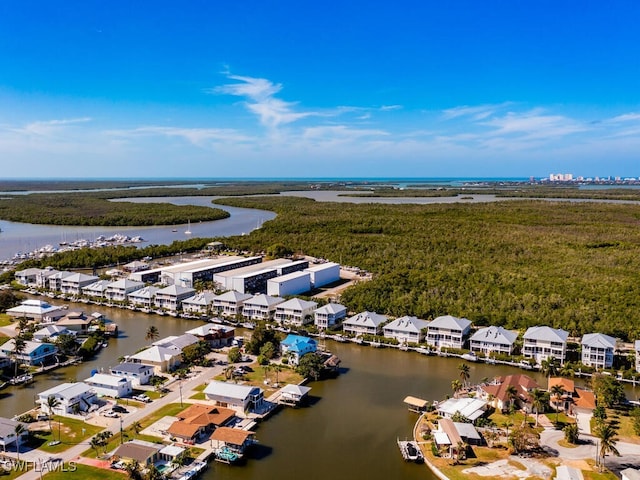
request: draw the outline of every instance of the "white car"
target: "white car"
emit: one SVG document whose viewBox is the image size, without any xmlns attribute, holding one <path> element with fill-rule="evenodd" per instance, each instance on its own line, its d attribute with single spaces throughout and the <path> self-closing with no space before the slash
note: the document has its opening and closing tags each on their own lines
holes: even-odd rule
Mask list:
<svg viewBox="0 0 640 480">
<path fill-rule="evenodd" d="M 151 400 L 147 395 L 143 394 L 139 395 L 136 395 L 131 398 L 133 399 L 144 403 L 148 403 L 152 401 Z"/>
<path fill-rule="evenodd" d="M 103 411 L 102 416 L 103 416 L 111 418 L 119 418 L 119 414 L 115 412 L 112 410 L 108 410 L 104 412 Z"/>
</svg>

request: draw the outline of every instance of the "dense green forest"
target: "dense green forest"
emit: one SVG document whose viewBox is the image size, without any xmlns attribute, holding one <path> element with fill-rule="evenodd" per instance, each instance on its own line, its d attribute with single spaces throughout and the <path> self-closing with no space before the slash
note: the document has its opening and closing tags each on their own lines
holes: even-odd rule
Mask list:
<svg viewBox="0 0 640 480">
<path fill-rule="evenodd" d="M 181 224 L 189 221 L 210 221 L 229 217 L 229 213 L 220 209 L 197 206 L 179 206 L 170 204 L 150 203 L 113 202 L 87 194 L 59 194 L 32 194 L 0 199 L 0 219 L 11 221 L 40 224 L 95 226 L 140 226 Z"/>
<path fill-rule="evenodd" d="M 371 310 L 396 316 L 408 314 L 428 319 L 445 314 L 467 317 L 478 325 L 491 324 L 520 329 L 541 324 L 564 328 L 574 335 L 597 331 L 628 339 L 640 338 L 640 206 L 605 203 L 580 203 L 537 201 L 515 201 L 475 204 L 397 205 L 322 203 L 307 199 L 286 197 L 261 197 L 257 198 L 229 198 L 216 202 L 236 206 L 273 210 L 279 215 L 249 235 L 226 238 L 224 243 L 235 248 L 259 251 L 277 243 L 296 251 L 363 268 L 375 274 L 372 281 L 362 282 L 344 292 L 342 302 L 352 311 Z"/>
</svg>

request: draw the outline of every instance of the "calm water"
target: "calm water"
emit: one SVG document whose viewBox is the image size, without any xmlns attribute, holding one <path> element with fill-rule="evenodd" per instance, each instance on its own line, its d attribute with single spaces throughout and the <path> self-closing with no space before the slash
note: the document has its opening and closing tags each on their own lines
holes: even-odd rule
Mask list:
<svg viewBox="0 0 640 480">
<path fill-rule="evenodd" d="M 11 258 L 18 252 L 29 252 L 49 244 L 57 247 L 61 241 L 72 242 L 79 239 L 93 240 L 100 235 L 107 237 L 117 233 L 133 236 L 141 235 L 146 242 L 136 245 L 141 246 L 156 244 L 169 244 L 176 240 L 183 240 L 193 237 L 212 237 L 238 235 L 251 232 L 265 222 L 276 217 L 273 212 L 224 206 L 218 206 L 232 215 L 228 218 L 212 222 L 191 223 L 192 236 L 185 235 L 186 225 L 145 227 L 86 227 L 39 225 L 4 221 L 0 220 L 0 260 Z M 211 200 L 216 197 L 166 197 L 161 198 L 145 198 L 127 199 L 127 201 L 140 203 L 147 202 L 170 203 L 178 205 L 196 205 L 212 207 Z M 174 228 L 178 232 L 171 232 Z"/>
</svg>

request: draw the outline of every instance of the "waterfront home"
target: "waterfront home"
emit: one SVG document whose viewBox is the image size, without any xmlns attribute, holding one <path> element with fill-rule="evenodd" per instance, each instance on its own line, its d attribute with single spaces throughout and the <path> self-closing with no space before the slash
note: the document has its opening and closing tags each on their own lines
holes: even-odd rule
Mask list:
<svg viewBox="0 0 640 480">
<path fill-rule="evenodd" d="M 41 300 L 30 299 L 28 300 L 24 300 L 20 305 L 6 310 L 6 313 L 13 318 L 23 318 L 40 322 L 53 322 L 65 316 L 67 312 L 62 308 L 57 306 L 53 306 L 46 302 Z"/>
<path fill-rule="evenodd" d="M 477 445 L 482 445 L 482 438 L 472 423 L 454 422 L 448 418 L 443 418 L 438 420 L 438 429 L 433 434 L 435 443 L 439 450 L 446 450 L 449 456 L 456 454 L 455 450 L 460 444 Z"/>
<path fill-rule="evenodd" d="M 21 422 L 8 418 L 0 417 L 0 443 L 3 453 L 7 451 L 9 446 L 16 444 L 17 447 L 18 436 L 15 431 L 17 426 L 20 425 L 25 429 L 19 436 L 21 445 L 26 441 L 29 435 L 28 426 Z"/>
<path fill-rule="evenodd" d="M 73 274 L 65 276 L 61 279 L 59 291 L 66 295 L 74 295 L 78 296 L 82 294 L 82 288 L 91 284 L 100 279 L 99 277 L 80 273 L 73 273 Z"/>
<path fill-rule="evenodd" d="M 317 302 L 303 300 L 296 298 L 294 298 L 277 305 L 275 313 L 275 320 L 283 325 L 299 327 L 313 322 L 313 312 L 317 306 Z"/>
<path fill-rule="evenodd" d="M 148 384 L 154 372 L 154 370 L 152 366 L 139 363 L 126 362 L 110 368 L 110 373 L 115 376 L 125 378 L 131 382 L 132 386 L 137 387 Z"/>
<path fill-rule="evenodd" d="M 10 367 L 12 363 L 11 358 L 4 353 L 0 351 L 0 369 L 2 369 Z"/>
<path fill-rule="evenodd" d="M 141 440 L 135 439 L 118 446 L 114 452 L 112 457 L 118 458 L 126 463 L 136 462 L 143 467 L 148 467 L 154 464 L 159 458 L 159 452 L 163 445 Z"/>
<path fill-rule="evenodd" d="M 426 340 L 428 344 L 439 349 L 443 347 L 461 349 L 464 347 L 465 340 L 470 331 L 471 322 L 464 318 L 459 318 L 449 315 L 438 317 L 429 323 L 427 327 L 427 335 Z"/>
<path fill-rule="evenodd" d="M 236 428 L 222 427 L 218 427 L 213 433 L 210 438 L 212 447 L 217 451 L 222 449 L 226 449 L 240 456 L 244 455 L 248 447 L 250 447 L 254 442 L 253 438 L 256 433 L 253 432 Z"/>
<path fill-rule="evenodd" d="M 40 271 L 37 275 L 36 280 L 36 287 L 40 289 L 49 289 L 50 284 L 49 281 L 49 277 L 56 274 L 61 273 L 52 267 L 46 267 Z"/>
<path fill-rule="evenodd" d="M 524 335 L 524 340 L 522 353 L 525 358 L 534 359 L 538 365 L 544 361 L 552 358 L 559 361 L 563 366 L 566 356 L 566 343 L 569 333 L 561 329 L 556 329 L 546 326 L 537 326 L 528 328 Z"/>
<path fill-rule="evenodd" d="M 204 390 L 205 398 L 210 401 L 219 406 L 231 408 L 239 412 L 247 412 L 262 406 L 264 394 L 263 390 L 257 387 L 246 385 L 241 385 L 229 382 L 211 381 Z"/>
<path fill-rule="evenodd" d="M 145 262 L 136 260 L 124 265 L 123 268 L 124 271 L 130 273 L 138 272 L 148 270 L 150 265 Z"/>
<path fill-rule="evenodd" d="M 416 343 L 420 343 L 424 340 L 426 330 L 429 324 L 427 320 L 419 319 L 414 316 L 403 316 L 383 326 L 383 337 L 395 339 L 401 344 Z"/>
<path fill-rule="evenodd" d="M 76 274 L 72 272 L 63 271 L 52 273 L 47 277 L 46 285 L 43 287 L 55 292 L 62 292 L 62 280 Z"/>
<path fill-rule="evenodd" d="M 637 372 L 640 373 L 640 340 L 636 340 L 634 345 L 635 349 L 635 367 Z"/>
<path fill-rule="evenodd" d="M 239 314 L 241 314 L 244 301 L 252 298 L 252 295 L 238 292 L 233 289 L 222 294 L 215 296 L 213 302 L 213 306 L 217 313 L 226 317 L 234 317 Z"/>
<path fill-rule="evenodd" d="M 242 314 L 244 318 L 251 320 L 267 320 L 272 319 L 275 313 L 277 305 L 284 302 L 285 299 L 278 297 L 274 297 L 264 294 L 260 294 L 244 301 L 242 309 Z"/>
<path fill-rule="evenodd" d="M 112 282 L 108 280 L 98 280 L 82 288 L 82 295 L 93 298 L 98 299 L 105 298 L 105 293 L 107 288 Z"/>
<path fill-rule="evenodd" d="M 187 449 L 176 445 L 165 445 L 159 452 L 159 460 L 169 463 L 176 463 L 177 459 L 183 456 Z"/>
<path fill-rule="evenodd" d="M 302 385 L 288 384 L 279 390 L 280 395 L 278 401 L 279 403 L 292 406 L 296 406 L 300 404 L 304 401 L 308 394 L 311 388 Z"/>
<path fill-rule="evenodd" d="M 87 317 L 82 311 L 72 311 L 62 318 L 56 323 L 58 326 L 62 326 L 68 329 L 77 333 L 87 333 L 89 326 L 92 322 L 92 318 Z"/>
<path fill-rule="evenodd" d="M 340 304 L 336 303 L 329 303 L 315 310 L 314 315 L 314 323 L 317 328 L 321 330 L 331 328 L 339 323 L 347 316 L 347 308 Z"/>
<path fill-rule="evenodd" d="M 53 324 L 49 324 L 38 330 L 33 334 L 33 341 L 40 342 L 44 342 L 51 339 L 54 339 L 60 335 L 67 334 L 76 336 L 74 335 L 77 333 L 67 329 L 66 327 Z"/>
<path fill-rule="evenodd" d="M 465 398 L 451 398 L 439 403 L 436 407 L 436 409 L 439 415 L 445 418 L 451 418 L 458 413 L 472 422 L 473 422 L 486 413 L 487 401 L 479 398 L 463 397 Z"/>
<path fill-rule="evenodd" d="M 193 335 L 201 341 L 205 341 L 213 348 L 220 348 L 230 346 L 234 340 L 235 334 L 235 329 L 232 327 L 215 323 L 209 323 L 187 331 L 186 333 Z"/>
<path fill-rule="evenodd" d="M 161 289 L 153 286 L 148 286 L 138 290 L 132 292 L 127 295 L 130 304 L 143 308 L 150 309 L 154 305 L 156 293 Z"/>
<path fill-rule="evenodd" d="M 554 377 L 548 378 L 548 391 L 550 391 L 556 386 L 560 386 L 563 393 L 559 395 L 552 395 L 549 399 L 549 403 L 554 409 L 564 411 L 572 414 L 578 411 L 584 412 L 590 414 L 596 406 L 596 401 L 594 393 L 592 391 L 576 387 L 574 381 L 568 378 Z"/>
<path fill-rule="evenodd" d="M 584 365 L 599 369 L 611 368 L 613 365 L 613 358 L 616 345 L 616 341 L 613 337 L 599 333 L 592 333 L 583 335 L 581 343 L 582 348 L 581 361 Z"/>
<path fill-rule="evenodd" d="M 39 268 L 28 268 L 14 273 L 15 281 L 21 285 L 28 287 L 38 287 L 37 281 L 38 277 L 42 272 L 43 270 Z"/>
<path fill-rule="evenodd" d="M 317 348 L 317 341 L 308 337 L 289 334 L 284 340 L 280 342 L 281 352 L 282 356 L 289 359 L 289 364 L 298 365 L 301 357 L 306 354 L 316 352 Z"/>
<path fill-rule="evenodd" d="M 129 294 L 145 287 L 144 283 L 126 279 L 121 279 L 116 281 L 109 283 L 104 293 L 105 298 L 111 301 L 122 302 L 127 301 Z"/>
<path fill-rule="evenodd" d="M 37 402 L 43 412 L 50 415 L 52 414 L 63 415 L 74 414 L 77 412 L 85 412 L 89 411 L 97 400 L 97 395 L 93 388 L 82 382 L 76 382 L 72 383 L 63 383 L 55 386 L 43 392 L 39 393 Z M 49 397 L 53 397 L 58 400 L 57 406 L 51 410 L 47 404 Z"/>
<path fill-rule="evenodd" d="M 518 335 L 517 333 L 507 330 L 500 326 L 489 326 L 478 330 L 470 337 L 470 349 L 475 352 L 479 352 L 484 353 L 487 357 L 493 354 L 502 354 L 511 355 Z"/>
<path fill-rule="evenodd" d="M 106 396 L 114 398 L 123 398 L 131 395 L 132 391 L 132 382 L 128 379 L 124 377 L 101 373 L 97 373 L 84 380 L 84 383 L 92 387 L 98 396 Z"/>
<path fill-rule="evenodd" d="M 349 318 L 343 322 L 343 332 L 357 335 L 380 335 L 382 332 L 382 325 L 388 321 L 388 317 L 384 315 L 375 313 L 375 312 L 364 311 Z"/>
<path fill-rule="evenodd" d="M 523 408 L 531 412 L 531 398 L 530 393 L 533 389 L 540 388 L 536 381 L 527 375 L 520 374 L 511 375 L 495 377 L 493 381 L 488 384 L 481 384 L 477 390 L 477 397 L 489 402 L 491 406 L 501 411 L 505 411 L 509 409 L 513 403 L 514 408 Z M 510 394 L 515 392 L 515 397 Z"/>
<path fill-rule="evenodd" d="M 174 346 L 170 347 L 152 346 L 133 355 L 127 358 L 127 362 L 139 363 L 151 366 L 153 367 L 155 372 L 159 374 L 166 372 L 171 372 L 179 366 L 182 360 L 182 350 Z"/>
<path fill-rule="evenodd" d="M 184 312 L 195 314 L 207 314 L 213 307 L 213 303 L 216 296 L 214 292 L 208 291 L 203 291 L 205 292 L 198 293 L 182 301 L 182 308 Z"/>
<path fill-rule="evenodd" d="M 39 366 L 53 361 L 58 351 L 57 346 L 51 343 L 30 341 L 26 340 L 24 350 L 15 356 L 15 341 L 13 338 L 0 346 L 0 352 L 10 357 L 14 357 L 20 364 L 25 364 L 33 366 Z"/>
<path fill-rule="evenodd" d="M 173 312 L 177 311 L 181 306 L 181 302 L 185 299 L 191 297 L 196 292 L 193 288 L 178 286 L 180 285 L 171 285 L 167 287 L 157 291 L 155 295 L 154 305 L 158 308 Z"/>
<path fill-rule="evenodd" d="M 196 336 L 189 333 L 185 333 L 178 336 L 169 336 L 159 340 L 153 342 L 152 346 L 159 346 L 167 348 L 175 347 L 181 351 L 186 347 L 195 344 L 199 342 L 199 338 Z"/>
<path fill-rule="evenodd" d="M 193 404 L 181 412 L 176 415 L 178 420 L 172 423 L 166 433 L 184 442 L 192 443 L 202 439 L 218 427 L 228 424 L 231 420 L 235 418 L 235 411 L 227 408 L 222 407 L 198 404 Z"/>
</svg>

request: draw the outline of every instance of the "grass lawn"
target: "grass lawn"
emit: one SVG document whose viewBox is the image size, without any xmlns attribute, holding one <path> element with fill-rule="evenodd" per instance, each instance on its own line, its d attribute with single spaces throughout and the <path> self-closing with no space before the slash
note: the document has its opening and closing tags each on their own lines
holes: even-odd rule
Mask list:
<svg viewBox="0 0 640 480">
<path fill-rule="evenodd" d="M 640 443 L 640 436 L 636 435 L 633 426 L 632 420 L 627 412 L 622 412 L 610 409 L 606 409 L 607 417 L 606 421 L 612 423 L 614 427 L 618 427 L 618 436 L 620 440 L 628 441 L 634 443 Z"/>
<path fill-rule="evenodd" d="M 182 407 L 179 403 L 172 403 L 154 412 L 140 421 L 141 431 L 165 416 L 174 416 L 192 404 L 184 403 Z M 158 442 L 162 440 L 159 437 L 137 434 L 132 426 L 123 430 L 123 438 L 121 443 L 120 432 L 113 435 L 110 439 L 106 447 L 107 452 L 112 450 L 125 441 L 135 438 L 152 442 Z M 94 448 L 90 448 L 81 454 L 86 457 L 93 458 L 97 458 L 97 453 Z M 100 448 L 101 455 L 105 448 Z"/>
<path fill-rule="evenodd" d="M 192 390 L 199 392 L 203 392 L 206 387 L 207 387 L 207 383 L 203 383 L 203 384 L 197 386 Z"/>
<path fill-rule="evenodd" d="M 582 472 L 585 480 L 617 480 L 618 477 L 609 471 L 606 471 L 602 473 L 597 472 L 595 468 L 595 460 L 587 460 L 587 462 L 594 470 L 583 470 Z"/>
<path fill-rule="evenodd" d="M 2 345 L 8 341 L 9 341 L 11 337 L 6 336 L 0 333 L 0 345 Z"/>
<path fill-rule="evenodd" d="M 120 471 L 104 469 L 80 464 L 75 465 L 76 470 L 72 472 L 72 467 L 65 465 L 67 472 L 57 471 L 46 474 L 43 476 L 48 480 L 65 480 L 69 478 L 69 475 L 73 475 L 77 478 L 90 478 L 93 480 L 122 480 L 128 477 Z"/>
<path fill-rule="evenodd" d="M 557 418 L 559 423 L 563 425 L 571 424 L 575 423 L 575 419 L 567 416 L 565 413 L 559 412 L 558 411 Z M 556 422 L 556 412 L 548 412 L 544 414 L 549 420 L 550 421 L 555 424 Z"/>
<path fill-rule="evenodd" d="M 88 441 L 90 437 L 103 430 L 103 428 L 85 423 L 81 420 L 74 419 L 58 416 L 54 416 L 51 423 L 52 431 L 50 432 L 47 425 L 44 431 L 34 432 L 30 445 L 43 451 L 51 453 L 56 453 L 64 451 L 76 444 Z M 53 446 L 48 446 L 48 442 L 61 440 L 61 443 Z"/>
<path fill-rule="evenodd" d="M 464 460 L 458 465 L 452 465 L 451 459 L 438 457 L 433 456 L 430 445 L 425 445 L 423 451 L 427 459 L 451 480 L 481 479 L 484 478 L 476 474 L 463 473 L 462 471 L 468 468 L 489 463 L 508 458 L 509 454 L 507 449 L 495 448 L 491 449 L 486 447 L 473 447 L 473 452 L 476 458 L 468 458 Z M 508 462 L 520 470 L 525 470 L 524 466 L 514 461 Z"/>
<path fill-rule="evenodd" d="M 189 397 L 189 399 L 200 400 L 205 400 L 206 398 L 204 392 L 197 392 Z"/>
<path fill-rule="evenodd" d="M 6 470 L 2 468 L 0 476 L 3 480 L 12 480 L 24 474 L 33 468 L 33 464 L 31 462 L 25 463 L 21 460 L 19 466 L 16 461 L 12 466 L 10 470 Z"/>
<path fill-rule="evenodd" d="M 0 314 L 0 327 L 4 327 L 8 326 L 12 324 L 12 317 L 7 314 Z"/>
</svg>

